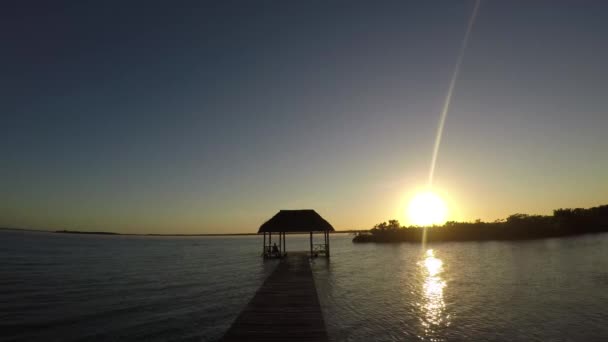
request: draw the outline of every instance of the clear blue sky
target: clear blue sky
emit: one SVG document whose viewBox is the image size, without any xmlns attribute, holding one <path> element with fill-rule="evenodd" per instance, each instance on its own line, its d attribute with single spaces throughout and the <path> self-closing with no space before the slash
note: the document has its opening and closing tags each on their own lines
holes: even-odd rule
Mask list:
<svg viewBox="0 0 608 342">
<path fill-rule="evenodd" d="M 338 229 L 367 228 L 380 221 L 402 217 L 408 197 L 425 186 L 438 120 L 473 1 L 131 1 L 13 1 L 0 3 L 0 70 L 2 134 L 0 138 L 0 226 L 152 233 L 197 233 L 252 232 L 279 209 L 314 208 Z M 457 82 L 437 162 L 435 187 L 449 203 L 451 220 L 496 219 L 517 212 L 546 214 L 559 207 L 593 206 L 608 203 L 608 64 L 608 1 L 493 1 L 482 1 Z"/>
</svg>

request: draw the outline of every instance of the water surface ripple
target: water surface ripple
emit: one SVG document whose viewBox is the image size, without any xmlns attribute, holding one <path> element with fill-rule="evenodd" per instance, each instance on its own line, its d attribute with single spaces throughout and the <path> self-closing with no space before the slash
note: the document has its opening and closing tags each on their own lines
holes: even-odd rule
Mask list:
<svg viewBox="0 0 608 342">
<path fill-rule="evenodd" d="M 418 244 L 353 244 L 349 235 L 332 235 L 332 258 L 313 260 L 313 271 L 329 335 L 333 341 L 450 341 L 473 340 L 511 341 L 604 341 L 608 336 L 608 234 L 569 238 L 514 242 L 475 242 L 430 244 L 424 249 Z M 113 340 L 172 341 L 215 341 L 222 335 L 276 265 L 276 261 L 264 262 L 260 257 L 261 239 L 257 237 L 167 237 L 99 236 L 7 231 L 0 231 L 0 341 L 104 341 Z M 288 249 L 306 250 L 308 243 L 306 236 L 287 236 Z"/>
</svg>

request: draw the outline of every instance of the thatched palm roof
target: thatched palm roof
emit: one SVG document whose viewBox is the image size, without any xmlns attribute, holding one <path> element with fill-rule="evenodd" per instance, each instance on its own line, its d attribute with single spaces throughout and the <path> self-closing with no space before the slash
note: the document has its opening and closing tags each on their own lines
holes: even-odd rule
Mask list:
<svg viewBox="0 0 608 342">
<path fill-rule="evenodd" d="M 299 232 L 334 231 L 333 227 L 315 211 L 311 209 L 304 210 L 281 210 L 269 220 L 262 224 L 258 232 L 258 233 L 269 232 Z"/>
</svg>

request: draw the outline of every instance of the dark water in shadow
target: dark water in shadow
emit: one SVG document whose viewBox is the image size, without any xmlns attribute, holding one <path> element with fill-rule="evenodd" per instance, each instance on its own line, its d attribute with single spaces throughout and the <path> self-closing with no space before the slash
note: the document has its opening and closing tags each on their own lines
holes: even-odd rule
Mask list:
<svg viewBox="0 0 608 342">
<path fill-rule="evenodd" d="M 424 249 L 414 244 L 377 245 L 373 244 L 352 245 L 349 235 L 332 236 L 332 257 L 329 263 L 322 259 L 314 260 L 313 270 L 330 337 L 335 341 L 403 340 L 456 341 L 460 340 L 537 341 L 602 341 L 608 336 L 608 234 L 572 238 L 518 242 L 448 243 L 431 245 Z M 219 339 L 277 263 L 260 260 L 261 239 L 257 237 L 187 237 L 183 238 L 74 235 L 2 231 L 0 237 L 0 340 L 80 341 L 85 340 L 206 341 Z M 308 239 L 303 236 L 287 236 L 288 250 L 307 249 Z"/>
<path fill-rule="evenodd" d="M 77 341 L 82 340 L 135 340 L 158 341 L 183 340 L 215 340 L 222 334 L 273 268 L 274 262 L 261 263 L 257 239 L 237 237 L 189 238 L 105 236 L 2 232 L 0 246 L 0 329 L 3 338 L 25 340 Z"/>
</svg>

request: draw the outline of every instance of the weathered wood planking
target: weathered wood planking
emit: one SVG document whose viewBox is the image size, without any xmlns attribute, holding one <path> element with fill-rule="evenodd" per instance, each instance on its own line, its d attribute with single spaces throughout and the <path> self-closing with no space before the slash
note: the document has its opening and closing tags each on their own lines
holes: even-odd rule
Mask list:
<svg viewBox="0 0 608 342">
<path fill-rule="evenodd" d="M 307 254 L 300 254 L 290 253 L 287 258 L 283 258 L 273 273 L 268 277 L 252 299 L 241 313 L 221 340 L 226 342 L 231 341 L 327 341 L 328 339 L 314 281 Z"/>
</svg>

